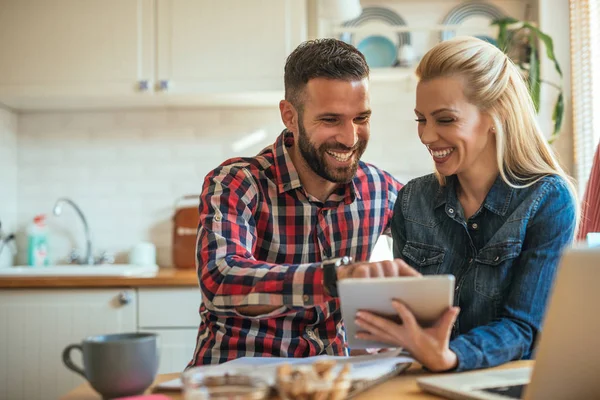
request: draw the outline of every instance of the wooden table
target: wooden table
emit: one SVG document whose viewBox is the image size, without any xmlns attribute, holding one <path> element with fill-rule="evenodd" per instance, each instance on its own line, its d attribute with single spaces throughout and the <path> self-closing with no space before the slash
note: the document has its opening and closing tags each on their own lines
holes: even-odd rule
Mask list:
<svg viewBox="0 0 600 400">
<path fill-rule="evenodd" d="M 392 399 L 417 400 L 431 400 L 440 399 L 440 397 L 424 393 L 418 387 L 416 383 L 416 378 L 431 375 L 423 370 L 419 366 L 415 365 L 406 372 L 361 394 L 356 397 L 357 400 L 375 399 L 382 400 Z M 100 400 L 101 398 L 87 383 L 78 387 L 60 399 L 62 400 Z M 152 393 L 155 385 L 159 383 L 177 378 L 180 375 L 177 373 L 158 375 L 153 385 L 146 393 Z M 498 369 L 517 368 L 521 367 L 533 366 L 533 361 L 517 361 L 496 368 Z M 175 400 L 180 400 L 184 397 L 178 393 L 168 392 L 157 392 L 166 395 Z"/>
</svg>

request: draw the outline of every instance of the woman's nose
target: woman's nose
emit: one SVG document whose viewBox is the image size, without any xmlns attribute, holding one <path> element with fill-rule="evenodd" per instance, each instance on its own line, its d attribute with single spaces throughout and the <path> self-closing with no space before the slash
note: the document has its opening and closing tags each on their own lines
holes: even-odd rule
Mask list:
<svg viewBox="0 0 600 400">
<path fill-rule="evenodd" d="M 419 127 L 419 135 L 420 139 L 423 144 L 427 144 L 434 143 L 438 138 L 438 136 L 435 130 L 435 127 L 431 124 L 425 124 Z"/>
</svg>

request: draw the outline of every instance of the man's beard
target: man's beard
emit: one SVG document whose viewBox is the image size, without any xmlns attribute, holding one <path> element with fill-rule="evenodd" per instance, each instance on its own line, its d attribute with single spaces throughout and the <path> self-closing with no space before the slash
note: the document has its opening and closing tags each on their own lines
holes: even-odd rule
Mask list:
<svg viewBox="0 0 600 400">
<path fill-rule="evenodd" d="M 319 176 L 331 182 L 338 183 L 349 183 L 354 177 L 358 167 L 358 161 L 366 149 L 367 141 L 361 138 L 351 149 L 341 144 L 332 145 L 324 144 L 317 148 L 310 141 L 300 117 L 297 125 L 299 129 L 298 142 L 299 149 L 302 156 L 310 168 Z M 326 151 L 355 151 L 352 156 L 354 160 L 352 164 L 347 167 L 332 167 L 328 165 Z"/>
</svg>

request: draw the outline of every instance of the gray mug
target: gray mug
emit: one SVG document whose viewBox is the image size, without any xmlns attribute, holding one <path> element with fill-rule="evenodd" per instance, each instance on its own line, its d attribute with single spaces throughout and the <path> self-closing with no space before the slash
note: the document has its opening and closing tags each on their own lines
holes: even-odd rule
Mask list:
<svg viewBox="0 0 600 400">
<path fill-rule="evenodd" d="M 73 371 L 80 374 L 90 383 L 93 388 L 105 398 L 123 397 L 142 394 L 154 381 L 158 368 L 159 351 L 158 346 L 158 335 L 151 333 L 124 333 L 86 337 L 81 344 L 71 344 L 64 349 L 62 356 L 64 364 Z M 82 351 L 84 368 L 75 365 L 71 359 L 71 352 L 74 348 Z"/>
</svg>

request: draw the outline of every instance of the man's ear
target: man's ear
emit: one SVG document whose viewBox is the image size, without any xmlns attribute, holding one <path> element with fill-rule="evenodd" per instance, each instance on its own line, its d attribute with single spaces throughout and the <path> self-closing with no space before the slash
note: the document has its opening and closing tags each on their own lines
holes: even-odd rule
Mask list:
<svg viewBox="0 0 600 400">
<path fill-rule="evenodd" d="M 298 120 L 297 122 L 298 115 L 293 105 L 289 101 L 285 100 L 281 100 L 279 104 L 280 112 L 281 117 L 282 121 L 288 130 L 292 132 L 297 132 Z"/>
</svg>

